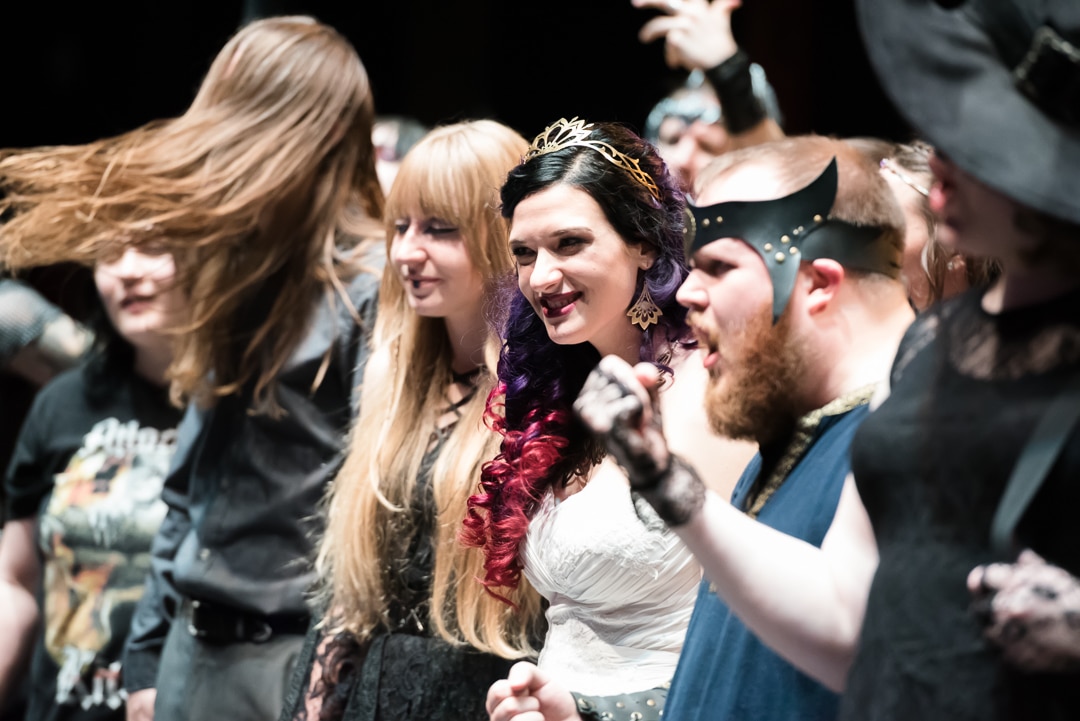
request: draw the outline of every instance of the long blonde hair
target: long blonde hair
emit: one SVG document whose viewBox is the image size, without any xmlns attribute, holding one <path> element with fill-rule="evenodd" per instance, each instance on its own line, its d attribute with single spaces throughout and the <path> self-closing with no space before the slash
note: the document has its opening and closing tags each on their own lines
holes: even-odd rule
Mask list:
<svg viewBox="0 0 1080 721">
<path fill-rule="evenodd" d="M 336 630 L 348 630 L 362 640 L 389 624 L 390 601 L 385 576 L 388 554 L 401 553 L 399 529 L 413 530 L 409 520 L 417 475 L 438 417 L 446 408 L 445 390 L 452 382 L 452 351 L 443 319 L 421 317 L 411 310 L 394 267 L 388 262 L 383 275 L 371 354 L 365 371 L 360 414 L 352 432 L 348 455 L 329 492 L 326 529 L 317 562 L 322 581 L 321 602 L 330 614 L 329 624 Z M 539 595 L 526 586 L 516 594 L 517 611 L 493 598 L 478 581 L 483 572 L 483 553 L 460 544 L 457 539 L 469 495 L 475 491 L 482 462 L 497 452 L 498 438 L 481 422 L 487 396 L 493 386 L 499 343 L 492 332 L 485 348 L 486 369 L 473 396 L 460 410 L 462 416 L 444 443 L 430 474 L 436 512 L 430 616 L 435 631 L 445 639 L 510 658 L 533 654 L 530 642 L 539 614 Z M 386 205 L 388 253 L 395 219 L 418 211 L 459 227 L 471 260 L 493 290 L 496 280 L 511 272 L 507 225 L 498 212 L 498 190 L 509 169 L 518 163 L 528 144 L 518 133 L 494 121 L 479 120 L 435 128 L 405 156 Z"/>
<path fill-rule="evenodd" d="M 83 145 L 0 151 L 0 184 L 6 192 L 0 210 L 11 215 L 0 235 L 0 261 L 11 270 L 69 260 L 89 264 L 116 251 L 117 242 L 155 242 L 174 254 L 179 281 L 190 298 L 184 324 L 178 329 L 175 360 L 170 371 L 175 401 L 191 398 L 205 402 L 234 393 L 254 378 L 255 407 L 263 411 L 275 409 L 272 390 L 274 380 L 308 327 L 308 312 L 319 293 L 344 292 L 342 281 L 358 269 L 341 250 L 377 230 L 384 202 L 375 172 L 371 133 L 374 109 L 367 73 L 351 44 L 335 30 L 306 16 L 260 19 L 239 30 L 216 57 L 190 107 L 181 117 L 152 123 L 119 136 Z"/>
</svg>

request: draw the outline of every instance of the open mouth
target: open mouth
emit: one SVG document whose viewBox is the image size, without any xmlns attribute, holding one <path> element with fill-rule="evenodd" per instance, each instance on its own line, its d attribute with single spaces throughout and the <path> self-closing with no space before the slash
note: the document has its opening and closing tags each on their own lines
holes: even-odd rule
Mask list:
<svg viewBox="0 0 1080 721">
<path fill-rule="evenodd" d="M 124 310 L 135 310 L 145 308 L 153 301 L 156 296 L 152 295 L 127 295 L 120 302 L 120 308 Z"/>
<path fill-rule="evenodd" d="M 571 312 L 575 303 L 582 295 L 579 291 L 559 294 L 549 295 L 539 297 L 539 302 L 545 318 L 552 318 L 561 317 Z"/>
<path fill-rule="evenodd" d="M 702 359 L 703 366 L 707 369 L 711 369 L 719 362 L 720 356 L 718 342 L 715 338 L 712 333 L 698 326 L 691 324 L 691 329 L 697 341 L 698 348 L 703 352 Z"/>
</svg>

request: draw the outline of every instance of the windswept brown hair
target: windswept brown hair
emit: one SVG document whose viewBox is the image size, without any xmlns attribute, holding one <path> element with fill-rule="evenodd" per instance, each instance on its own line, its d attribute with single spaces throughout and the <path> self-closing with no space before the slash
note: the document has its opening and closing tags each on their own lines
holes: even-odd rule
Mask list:
<svg viewBox="0 0 1080 721">
<path fill-rule="evenodd" d="M 438 417 L 446 411 L 446 389 L 452 382 L 452 348 L 444 319 L 420 316 L 410 307 L 397 268 L 387 262 L 380 287 L 379 308 L 363 383 L 363 399 L 345 462 L 332 485 L 327 504 L 327 523 L 317 562 L 321 583 L 319 600 L 331 631 L 349 631 L 362 641 L 389 625 L 393 599 L 386 574 L 416 528 L 413 509 L 416 481 Z M 509 658 L 532 655 L 540 606 L 539 594 L 525 583 L 513 593 L 516 610 L 494 599 L 479 581 L 483 576 L 483 552 L 457 542 L 469 495 L 476 490 L 482 463 L 496 453 L 500 437 L 482 424 L 485 402 L 494 385 L 500 340 L 492 331 L 486 342 L 485 363 L 475 394 L 459 409 L 461 414 L 429 473 L 435 509 L 433 570 L 428 604 L 432 629 L 444 639 Z M 518 133 L 495 121 L 477 120 L 434 128 L 406 154 L 386 203 L 388 254 L 397 219 L 420 213 L 458 226 L 470 259 L 487 283 L 485 298 L 490 304 L 513 267 L 508 248 L 508 222 L 499 216 L 498 191 L 509 170 L 519 162 L 528 144 Z"/>
<path fill-rule="evenodd" d="M 252 383 L 255 410 L 274 411 L 273 381 L 306 331 L 310 309 L 319 293 L 344 295 L 343 281 L 359 270 L 347 249 L 377 232 L 384 200 L 375 173 L 371 133 L 374 109 L 367 73 L 353 47 L 341 34 L 307 16 L 260 19 L 240 29 L 216 57 L 188 111 L 176 118 L 153 122 L 125 134 L 83 145 L 0 151 L 0 216 L 7 220 L 0 231 L 0 264 L 12 270 L 64 261 L 88 264 L 117 252 L 118 243 L 153 243 L 171 252 L 177 261 L 178 281 L 191 300 L 176 337 L 176 356 L 170 372 L 174 400 L 208 403 Z"/>
</svg>

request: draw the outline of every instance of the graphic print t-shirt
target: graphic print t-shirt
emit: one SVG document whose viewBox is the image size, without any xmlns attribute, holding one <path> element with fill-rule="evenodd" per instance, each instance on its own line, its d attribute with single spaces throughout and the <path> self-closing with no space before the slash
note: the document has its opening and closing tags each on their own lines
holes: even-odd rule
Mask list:
<svg viewBox="0 0 1080 721">
<path fill-rule="evenodd" d="M 43 570 L 40 600 L 43 633 L 33 659 L 28 719 L 98 719 L 123 718 L 120 656 L 135 604 L 140 596 L 150 566 L 150 544 L 167 510 L 159 496 L 175 445 L 175 428 L 181 412 L 169 405 L 166 391 L 134 377 L 117 384 L 104 403 L 93 405 L 86 399 L 84 373 L 77 368 L 41 390 L 24 426 L 6 479 L 10 519 L 36 517 Z"/>
</svg>

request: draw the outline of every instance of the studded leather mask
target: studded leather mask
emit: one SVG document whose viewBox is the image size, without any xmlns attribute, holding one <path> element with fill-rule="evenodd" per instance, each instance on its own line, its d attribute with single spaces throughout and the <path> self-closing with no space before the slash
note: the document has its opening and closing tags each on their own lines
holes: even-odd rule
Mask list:
<svg viewBox="0 0 1080 721">
<path fill-rule="evenodd" d="M 751 246 L 763 258 L 773 285 L 773 321 L 777 321 L 789 302 L 801 260 L 832 259 L 849 269 L 882 273 L 895 278 L 900 274 L 900 251 L 883 239 L 884 229 L 874 226 L 858 226 L 829 216 L 835 198 L 838 181 L 837 163 L 835 157 L 820 175 L 808 185 L 782 198 L 762 201 L 728 201 L 705 207 L 689 205 L 685 243 L 687 258 L 705 245 L 722 238 L 738 238 Z"/>
</svg>

